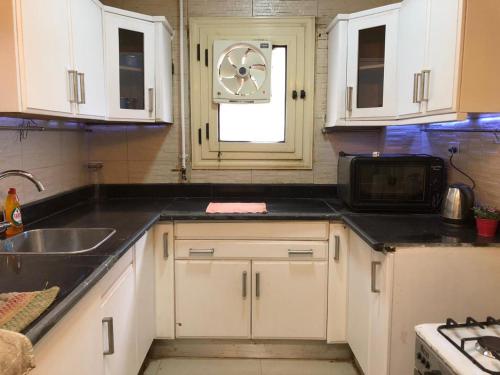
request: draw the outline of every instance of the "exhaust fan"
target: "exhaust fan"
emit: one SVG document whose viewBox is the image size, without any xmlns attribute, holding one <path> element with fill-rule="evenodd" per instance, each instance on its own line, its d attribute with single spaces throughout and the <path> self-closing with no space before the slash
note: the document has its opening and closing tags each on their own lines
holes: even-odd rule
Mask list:
<svg viewBox="0 0 500 375">
<path fill-rule="evenodd" d="M 271 97 L 270 80 L 271 82 L 271 67 L 272 45 L 270 41 L 238 41 L 216 40 L 213 46 L 213 100 L 217 103 L 262 103 L 269 102 Z"/>
</svg>

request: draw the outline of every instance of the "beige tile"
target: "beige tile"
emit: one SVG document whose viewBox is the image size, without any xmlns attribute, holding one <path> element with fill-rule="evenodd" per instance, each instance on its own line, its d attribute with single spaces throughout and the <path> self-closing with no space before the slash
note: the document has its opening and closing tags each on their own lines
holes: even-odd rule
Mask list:
<svg viewBox="0 0 500 375">
<path fill-rule="evenodd" d="M 143 375 L 157 375 L 158 373 L 161 361 L 162 360 L 153 360 L 155 361 L 150 361 Z"/>
<path fill-rule="evenodd" d="M 175 183 L 180 181 L 180 172 L 175 170 L 177 168 L 176 153 L 167 161 L 129 161 L 128 165 L 129 183 Z"/>
<path fill-rule="evenodd" d="M 89 172 L 89 182 L 92 183 L 108 184 L 119 183 L 129 183 L 128 161 L 105 161 L 102 169 L 98 171 Z"/>
<path fill-rule="evenodd" d="M 23 168 L 30 170 L 34 168 L 41 168 L 55 166 L 61 163 L 62 159 L 62 132 L 39 132 L 33 131 L 28 134 L 27 138 L 21 141 L 22 152 Z"/>
<path fill-rule="evenodd" d="M 308 360 L 284 360 L 273 359 L 269 360 L 261 360 L 262 370 L 262 375 L 356 375 L 358 374 L 353 366 L 350 362 L 322 361 Z"/>
<path fill-rule="evenodd" d="M 313 170 L 252 170 L 252 183 L 279 183 L 277 184 L 293 183 L 297 184 L 302 183 L 313 183 Z"/>
<path fill-rule="evenodd" d="M 107 126 L 98 126 L 92 127 L 92 132 L 89 136 L 89 157 L 91 160 L 102 161 L 123 161 L 127 160 L 127 144 L 126 127 L 120 126 L 109 125 Z"/>
<path fill-rule="evenodd" d="M 240 375 L 260 375 L 260 360 L 246 359 L 208 359 L 175 358 L 169 359 L 161 360 L 157 375 Z"/>
<path fill-rule="evenodd" d="M 128 160 L 145 161 L 156 161 L 160 160 L 164 161 L 173 159 L 179 148 L 179 138 L 178 127 L 169 126 L 149 127 L 134 126 L 134 127 L 127 127 Z"/>
<path fill-rule="evenodd" d="M 190 177 L 190 182 L 197 183 L 251 183 L 251 170 L 191 170 Z"/>
</svg>

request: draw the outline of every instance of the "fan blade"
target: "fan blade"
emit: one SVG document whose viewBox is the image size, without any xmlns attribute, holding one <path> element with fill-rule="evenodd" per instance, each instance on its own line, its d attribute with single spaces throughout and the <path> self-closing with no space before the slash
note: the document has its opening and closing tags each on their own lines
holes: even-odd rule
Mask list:
<svg viewBox="0 0 500 375">
<path fill-rule="evenodd" d="M 239 91 L 239 95 L 246 96 L 250 95 L 256 92 L 257 90 L 255 86 L 255 84 L 252 79 L 246 79 Z"/>
<path fill-rule="evenodd" d="M 238 48 L 235 48 L 229 52 L 226 56 L 227 58 L 231 64 L 236 66 L 237 67 L 241 66 L 243 64 L 242 61 L 245 53 L 247 49 L 246 47 L 242 47 Z"/>
<path fill-rule="evenodd" d="M 267 73 L 265 71 L 254 69 L 250 69 L 250 75 L 251 79 L 254 83 L 257 90 L 260 89 L 266 78 Z"/>
<path fill-rule="evenodd" d="M 250 49 L 248 49 L 244 57 L 244 64 L 248 66 L 252 66 L 256 64 L 265 64 L 265 60 L 263 58 L 259 53 L 254 50 Z"/>
<path fill-rule="evenodd" d="M 231 78 L 235 76 L 236 74 L 236 67 L 230 63 L 227 57 L 225 57 L 221 63 L 219 67 L 219 76 L 222 78 Z"/>
<path fill-rule="evenodd" d="M 265 71 L 266 69 L 266 65 L 262 64 L 253 64 L 255 65 L 251 65 L 250 68 L 252 70 L 256 70 Z"/>
<path fill-rule="evenodd" d="M 221 78 L 220 80 L 224 87 L 232 94 L 238 94 L 238 90 L 241 88 L 242 84 L 238 78 L 234 77 L 232 78 Z"/>
<path fill-rule="evenodd" d="M 241 78 L 237 81 L 239 82 L 239 86 L 237 90 L 236 89 L 236 94 L 238 95 L 242 95 L 242 90 L 245 84 L 245 78 Z"/>
</svg>

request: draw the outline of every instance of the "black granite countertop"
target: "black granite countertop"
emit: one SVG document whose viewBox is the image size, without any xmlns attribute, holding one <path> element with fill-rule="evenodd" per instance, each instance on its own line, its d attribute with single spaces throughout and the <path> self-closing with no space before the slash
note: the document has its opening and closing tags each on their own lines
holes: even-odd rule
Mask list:
<svg viewBox="0 0 500 375">
<path fill-rule="evenodd" d="M 15 256 L 0 253 L 0 293 L 38 290 L 57 285 L 62 289 L 53 305 L 23 332 L 35 343 L 71 309 L 106 273 L 127 250 L 157 221 L 201 220 L 341 220 L 377 251 L 392 250 L 402 247 L 443 246 L 500 246 L 500 235 L 489 239 L 477 236 L 473 224 L 461 228 L 444 224 L 438 214 L 369 214 L 353 213 L 329 193 L 330 187 L 311 188 L 299 187 L 299 192 L 289 187 L 274 186 L 237 188 L 230 186 L 216 187 L 204 184 L 202 189 L 189 184 L 184 191 L 177 185 L 130 185 L 119 185 L 115 187 L 102 187 L 99 201 L 95 199 L 95 188 L 89 187 L 35 204 L 37 209 L 23 208 L 23 216 L 30 223 L 25 229 L 73 227 L 110 227 L 116 229 L 116 233 L 105 243 L 89 253 L 68 255 L 46 255 L 24 254 Z M 205 214 L 209 202 L 250 201 L 267 203 L 268 214 Z"/>
<path fill-rule="evenodd" d="M 15 256 L 0 253 L 0 292 L 16 292 L 40 290 L 57 285 L 61 290 L 53 304 L 23 332 L 34 344 L 70 310 L 86 293 L 89 289 L 97 283 L 116 262 L 158 219 L 161 211 L 171 201 L 162 199 L 118 199 L 98 203 L 90 202 L 78 205 L 64 212 L 45 219 L 39 220 L 25 229 L 77 227 L 83 228 L 102 227 L 116 228 L 116 232 L 110 239 L 93 251 L 81 254 L 57 255 L 24 254 Z"/>
<path fill-rule="evenodd" d="M 208 214 L 205 212 L 207 207 L 210 202 L 245 202 L 250 200 L 243 198 L 179 198 L 174 200 L 161 212 L 161 220 L 341 220 L 340 214 L 321 199 L 287 198 L 278 199 L 276 198 L 251 199 L 252 202 L 265 202 L 267 207 L 267 213 L 263 214 Z"/>
</svg>

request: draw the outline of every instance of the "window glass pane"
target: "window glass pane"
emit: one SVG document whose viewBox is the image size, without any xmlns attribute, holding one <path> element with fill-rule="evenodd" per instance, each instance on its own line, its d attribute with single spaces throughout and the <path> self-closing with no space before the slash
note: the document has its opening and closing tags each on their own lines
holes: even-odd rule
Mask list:
<svg viewBox="0 0 500 375">
<path fill-rule="evenodd" d="M 271 82 L 271 101 L 268 103 L 246 104 L 230 103 L 221 103 L 219 106 L 219 140 L 229 142 L 239 142 L 272 143 L 284 142 L 285 138 L 286 102 L 286 47 L 274 47 L 272 53 Z"/>
<path fill-rule="evenodd" d="M 358 62 L 358 79 L 357 102 L 357 108 L 370 108 L 383 107 L 384 68 L 386 25 L 359 31 Z"/>
<path fill-rule="evenodd" d="M 123 29 L 119 29 L 119 53 L 120 75 L 120 108 L 125 109 L 145 109 L 144 90 L 144 34 L 139 32 Z"/>
</svg>

